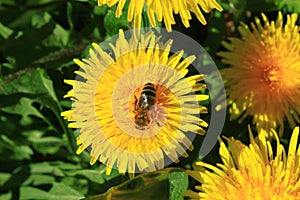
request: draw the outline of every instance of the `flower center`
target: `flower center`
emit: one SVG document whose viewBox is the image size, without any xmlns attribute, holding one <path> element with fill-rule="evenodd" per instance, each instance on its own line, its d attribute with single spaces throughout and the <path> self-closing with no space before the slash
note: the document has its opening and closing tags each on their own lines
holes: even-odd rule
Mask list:
<svg viewBox="0 0 300 200">
<path fill-rule="evenodd" d="M 269 85 L 271 91 L 279 91 L 280 81 L 282 77 L 282 73 L 279 67 L 275 66 L 270 66 L 265 69 L 264 68 L 263 77 L 264 81 Z"/>
</svg>

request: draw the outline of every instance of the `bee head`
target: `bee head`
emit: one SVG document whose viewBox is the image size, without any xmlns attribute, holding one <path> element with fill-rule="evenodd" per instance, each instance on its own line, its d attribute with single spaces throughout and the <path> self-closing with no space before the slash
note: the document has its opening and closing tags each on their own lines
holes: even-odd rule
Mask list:
<svg viewBox="0 0 300 200">
<path fill-rule="evenodd" d="M 135 119 L 136 128 L 141 129 L 139 130 L 143 130 L 145 129 L 144 127 L 148 125 L 149 125 L 150 121 L 150 119 L 143 115 L 139 116 Z"/>
</svg>

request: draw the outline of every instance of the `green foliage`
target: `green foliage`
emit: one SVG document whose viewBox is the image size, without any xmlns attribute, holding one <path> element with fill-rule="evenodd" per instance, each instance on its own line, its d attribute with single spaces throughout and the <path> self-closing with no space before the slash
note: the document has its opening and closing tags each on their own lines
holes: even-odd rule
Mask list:
<svg viewBox="0 0 300 200">
<path fill-rule="evenodd" d="M 169 172 L 168 176 L 169 180 L 169 199 L 172 200 L 178 200 L 183 199 L 184 192 L 187 190 L 188 186 L 188 175 L 183 171 L 176 171 L 174 172 Z"/>
<path fill-rule="evenodd" d="M 115 169 L 109 177 L 105 173 L 105 166 L 98 163 L 93 166 L 89 164 L 89 153 L 85 151 L 80 155 L 75 154 L 77 147 L 75 139 L 77 132 L 67 127 L 67 122 L 60 117 L 61 112 L 71 107 L 71 102 L 62 98 L 70 88 L 62 80 L 75 78 L 74 70 L 79 69 L 72 61 L 73 57 L 87 57 L 87 50 L 92 42 L 98 43 L 111 36 L 118 33 L 120 28 L 125 30 L 133 26 L 127 19 L 128 1 L 123 10 L 123 14 L 119 19 L 115 18 L 116 6 L 109 8 L 107 6 L 97 7 L 97 0 L 1 0 L 0 5 L 0 154 L 0 199 L 81 199 L 87 197 L 91 199 L 152 199 L 183 199 L 183 194 L 188 187 L 188 178 L 183 168 L 191 168 L 192 161 L 199 159 L 196 151 L 187 159 L 181 159 L 181 163 L 171 165 L 176 167 L 150 173 L 138 175 L 132 179 L 125 175 L 120 175 Z M 205 16 L 208 21 L 208 26 L 202 26 L 194 16 L 189 29 L 185 29 L 176 15 L 177 24 L 172 28 L 193 38 L 207 50 L 220 68 L 224 67 L 217 58 L 216 52 L 222 50 L 221 41 L 225 38 L 237 35 L 236 26 L 243 20 L 246 24 L 252 19 L 247 16 L 246 11 L 250 11 L 252 16 L 259 16 L 259 12 L 265 12 L 270 15 L 274 15 L 279 11 L 300 13 L 300 5 L 298 0 L 283 1 L 279 0 L 226 0 L 219 3 L 224 9 L 223 13 L 213 11 Z M 241 125 L 227 121 L 223 134 L 229 136 L 240 133 L 239 137 L 243 138 L 247 133 L 247 120 Z M 214 149 L 208 157 L 203 159 L 215 164 L 219 158 L 217 154 L 218 149 Z M 149 26 L 145 8 L 143 13 L 142 26 Z M 215 97 L 219 91 L 211 94 L 211 99 Z M 195 143 L 195 149 L 199 149 L 200 143 Z M 211 115 L 207 115 L 205 120 L 209 121 Z M 219 85 L 212 80 L 211 84 Z M 202 140 L 196 137 L 196 142 Z M 208 107 L 210 102 L 205 102 Z M 160 27 L 163 23 L 157 23 Z"/>
<path fill-rule="evenodd" d="M 168 200 L 166 199 L 174 200 L 178 200 L 183 199 L 183 193 L 187 190 L 188 184 L 188 178 L 186 172 L 179 168 L 167 168 L 162 170 L 139 175 L 138 176 L 126 181 L 119 185 L 114 187 L 111 187 L 106 193 L 89 197 L 88 200 L 105 199 L 125 200 L 134 199 L 153 200 L 151 199 Z"/>
</svg>

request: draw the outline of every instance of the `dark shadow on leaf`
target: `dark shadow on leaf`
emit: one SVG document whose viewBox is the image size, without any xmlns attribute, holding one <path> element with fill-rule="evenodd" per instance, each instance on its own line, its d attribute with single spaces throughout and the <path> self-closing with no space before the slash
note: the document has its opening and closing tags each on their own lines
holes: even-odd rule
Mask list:
<svg viewBox="0 0 300 200">
<path fill-rule="evenodd" d="M 30 175 L 30 168 L 28 165 L 24 165 L 23 167 L 17 168 L 9 180 L 5 182 L 1 188 L 0 189 L 1 194 L 2 192 L 12 190 L 12 199 L 19 199 L 19 190 L 23 182 L 27 180 Z"/>
</svg>

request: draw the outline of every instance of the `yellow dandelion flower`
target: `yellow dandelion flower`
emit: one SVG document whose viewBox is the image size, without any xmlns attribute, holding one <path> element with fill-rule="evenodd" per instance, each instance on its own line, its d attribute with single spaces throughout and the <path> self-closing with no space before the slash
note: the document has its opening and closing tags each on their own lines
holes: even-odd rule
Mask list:
<svg viewBox="0 0 300 200">
<path fill-rule="evenodd" d="M 160 22 L 164 21 L 165 26 L 168 31 L 172 30 L 171 24 L 172 25 L 176 24 L 173 14 L 179 14 L 184 25 L 187 29 L 190 25 L 189 22 L 192 18 L 191 12 L 193 12 L 197 18 L 201 23 L 205 25 L 206 21 L 199 7 L 206 13 L 210 12 L 212 9 L 216 9 L 219 11 L 223 10 L 221 6 L 214 0 L 130 0 L 129 4 L 128 13 L 128 22 L 134 21 L 134 28 L 141 28 L 142 13 L 145 4 L 147 7 L 147 13 L 151 26 L 154 27 L 156 26 L 156 20 Z M 117 4 L 116 17 L 121 17 L 123 8 L 127 0 L 98 0 L 98 5 L 101 6 L 106 4 L 111 7 Z"/>
<path fill-rule="evenodd" d="M 300 146 L 297 147 L 299 132 L 299 127 L 296 127 L 293 131 L 287 155 L 284 148 L 280 143 L 276 136 L 277 146 L 274 153 L 270 142 L 266 138 L 267 133 L 259 134 L 255 141 L 250 131 L 250 145 L 246 146 L 239 141 L 232 138 L 227 139 L 229 145 L 228 150 L 222 140 L 220 143 L 220 154 L 223 164 L 217 164 L 217 167 L 203 162 L 195 162 L 195 170 L 189 170 L 187 173 L 202 184 L 194 188 L 200 192 L 187 191 L 185 195 L 195 199 L 207 199 L 211 200 L 215 199 L 222 200 L 259 199 L 263 200 L 280 199 L 298 200 L 300 196 Z M 277 135 L 274 131 L 273 135 Z"/>
<path fill-rule="evenodd" d="M 200 119 L 200 113 L 206 113 L 207 109 L 199 105 L 199 101 L 208 99 L 208 95 L 196 94 L 194 93 L 207 87 L 203 82 L 203 75 L 196 75 L 185 78 L 188 71 L 187 67 L 193 62 L 196 56 L 183 57 L 183 51 L 177 52 L 170 56 L 169 55 L 172 44 L 172 39 L 163 44 L 151 31 L 139 38 L 134 35 L 127 41 L 125 33 L 121 30 L 115 44 L 109 43 L 112 53 L 105 52 L 102 47 L 94 43 L 87 59 L 73 61 L 80 66 L 82 70 L 76 72 L 82 80 L 67 80 L 66 82 L 74 87 L 65 97 L 71 97 L 74 102 L 72 109 L 61 114 L 70 121 L 69 128 L 79 128 L 80 134 L 76 139 L 80 146 L 77 151 L 78 154 L 87 148 L 91 146 L 91 159 L 90 164 L 94 164 L 98 160 L 107 165 L 107 175 L 114 166 L 121 172 L 128 172 L 132 173 L 146 171 L 153 171 L 164 167 L 166 158 L 172 162 L 177 162 L 180 156 L 187 156 L 186 149 L 193 150 L 192 141 L 185 133 L 188 131 L 203 135 L 205 131 L 202 127 L 208 127 L 207 123 Z"/>
<path fill-rule="evenodd" d="M 295 127 L 299 123 L 300 103 L 300 38 L 299 27 L 295 24 L 297 20 L 297 14 L 287 15 L 287 22 L 284 24 L 282 15 L 279 11 L 278 20 L 269 22 L 266 16 L 262 14 L 264 25 L 261 25 L 260 19 L 256 18 L 255 23 L 251 23 L 252 32 L 248 26 L 242 23 L 238 29 L 242 38 L 229 38 L 230 43 L 224 42 L 223 45 L 229 52 L 221 52 L 217 55 L 223 57 L 223 62 L 231 66 L 223 70 L 222 72 L 226 81 L 228 99 L 231 106 L 230 111 L 232 120 L 242 115 L 241 121 L 248 116 L 253 116 L 253 122 L 259 130 L 265 128 L 268 132 L 273 128 L 280 128 L 279 135 L 283 133 L 284 119 L 287 119 L 291 127 Z"/>
</svg>

